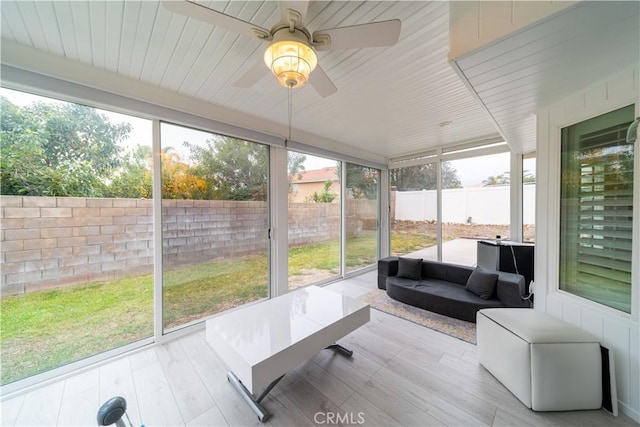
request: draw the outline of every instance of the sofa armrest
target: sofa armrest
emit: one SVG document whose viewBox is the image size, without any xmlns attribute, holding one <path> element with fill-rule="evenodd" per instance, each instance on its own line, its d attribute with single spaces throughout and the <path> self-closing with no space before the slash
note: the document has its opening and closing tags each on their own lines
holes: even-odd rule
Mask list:
<svg viewBox="0 0 640 427">
<path fill-rule="evenodd" d="M 523 299 L 525 292 L 525 280 L 523 276 L 518 274 L 499 272 L 499 276 L 496 289 L 498 298 L 506 307 L 525 308 L 530 308 L 531 306 L 530 301 Z"/>
<path fill-rule="evenodd" d="M 382 259 L 378 260 L 378 289 L 386 289 L 386 281 L 387 277 L 396 275 L 398 271 L 398 257 L 387 257 Z"/>
</svg>

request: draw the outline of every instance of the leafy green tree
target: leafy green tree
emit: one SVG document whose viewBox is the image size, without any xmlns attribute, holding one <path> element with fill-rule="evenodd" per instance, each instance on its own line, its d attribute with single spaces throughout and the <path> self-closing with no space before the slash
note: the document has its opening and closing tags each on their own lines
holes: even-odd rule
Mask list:
<svg viewBox="0 0 640 427">
<path fill-rule="evenodd" d="M 353 198 L 358 199 L 376 200 L 378 196 L 379 173 L 377 169 L 367 167 L 353 164 L 347 162 L 346 169 L 346 185 L 347 189 Z M 341 169 L 338 164 L 337 169 L 339 178 L 341 175 Z"/>
<path fill-rule="evenodd" d="M 296 152 L 292 151 L 287 152 L 288 167 L 287 165 L 288 175 L 288 194 L 291 199 L 296 191 L 294 186 L 291 182 L 295 179 L 299 179 L 303 176 L 301 174 L 305 169 L 304 163 L 306 159 L 306 155 Z"/>
<path fill-rule="evenodd" d="M 266 200 L 268 180 L 268 148 L 260 144 L 221 135 L 214 135 L 211 139 L 207 140 L 204 146 L 198 146 L 185 140 L 184 145 L 189 149 L 192 162 L 191 173 L 205 180 L 207 185 L 209 196 L 214 199 L 229 200 Z M 305 169 L 304 164 L 307 155 L 289 150 L 287 167 L 289 181 Z M 288 192 L 292 191 L 291 185 Z"/>
<path fill-rule="evenodd" d="M 397 191 L 417 191 L 425 189 L 429 190 L 433 190 L 437 188 L 437 163 L 430 163 L 428 164 L 399 168 L 390 170 L 390 179 L 391 185 L 396 187 Z M 442 162 L 442 189 L 461 188 L 461 183 L 457 175 L 457 171 L 453 168 L 449 162 Z"/>
<path fill-rule="evenodd" d="M 140 198 L 144 198 L 148 199 L 152 198 L 152 147 L 137 145 L 132 152 L 128 153 L 123 160 L 120 170 L 116 173 L 105 191 L 105 197 Z"/>
<path fill-rule="evenodd" d="M 323 190 L 319 193 L 315 191 L 307 200 L 308 202 L 323 203 L 329 203 L 333 202 L 336 198 L 337 194 L 331 190 L 332 180 L 327 180 L 324 184 Z"/>
<path fill-rule="evenodd" d="M 287 152 L 288 162 L 288 170 L 289 182 L 296 176 L 300 179 L 300 172 L 304 171 L 305 169 L 304 163 L 306 159 L 306 155 L 298 152 L 289 151 Z"/>
<path fill-rule="evenodd" d="M 187 142 L 183 143 L 189 150 L 194 164 L 192 173 L 205 181 L 211 190 L 211 198 L 223 200 L 254 200 L 265 201 L 267 196 L 268 170 L 268 148 L 262 145 L 230 137 L 218 135 L 213 135 L 212 139 L 207 140 L 204 147 Z"/>
<path fill-rule="evenodd" d="M 483 186 L 487 186 L 506 185 L 510 183 L 510 174 L 509 172 L 505 172 L 501 174 L 496 176 L 490 176 L 481 182 Z"/>
<path fill-rule="evenodd" d="M 106 176 L 121 164 L 119 142 L 127 138 L 132 129 L 129 123 L 112 124 L 107 117 L 99 113 L 95 109 L 81 105 L 70 103 L 54 104 L 37 103 L 27 109 L 37 122 L 44 137 L 44 148 L 48 166 L 56 167 L 63 162 L 83 161 L 87 163 L 98 176 Z"/>
<path fill-rule="evenodd" d="M 67 103 L 56 104 L 36 103 L 26 107 L 19 107 L 2 97 L 0 101 L 2 117 L 0 124 L 0 147 L 2 154 L 0 161 L 1 179 L 0 193 L 10 195 L 49 196 L 103 196 L 114 171 L 121 166 L 120 148 L 117 144 L 127 137 L 131 130 L 131 124 L 111 124 L 107 118 L 90 107 Z"/>
<path fill-rule="evenodd" d="M 524 170 L 523 173 L 523 183 L 535 183 L 536 181 L 536 175 L 527 170 Z"/>
</svg>

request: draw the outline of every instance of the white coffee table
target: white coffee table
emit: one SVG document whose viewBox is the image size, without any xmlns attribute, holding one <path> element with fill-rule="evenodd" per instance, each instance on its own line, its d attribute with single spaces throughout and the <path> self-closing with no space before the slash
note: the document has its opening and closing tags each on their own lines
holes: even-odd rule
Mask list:
<svg viewBox="0 0 640 427">
<path fill-rule="evenodd" d="M 314 286 L 310 286 L 218 316 L 206 322 L 206 337 L 209 344 L 230 370 L 227 378 L 238 390 L 263 423 L 270 416 L 259 403 L 286 373 L 324 349 L 331 348 L 349 357 L 353 352 L 335 343 L 370 320 L 369 305 L 338 293 Z M 260 395 L 255 397 L 260 390 Z"/>
</svg>

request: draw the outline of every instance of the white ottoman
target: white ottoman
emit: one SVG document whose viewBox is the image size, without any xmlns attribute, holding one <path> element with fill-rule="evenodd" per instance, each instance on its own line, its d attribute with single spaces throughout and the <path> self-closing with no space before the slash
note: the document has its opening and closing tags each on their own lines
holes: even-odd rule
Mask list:
<svg viewBox="0 0 640 427">
<path fill-rule="evenodd" d="M 602 368 L 600 344 L 597 338 L 581 329 L 540 311 L 525 309 L 496 308 L 480 310 L 477 314 L 477 342 L 479 362 L 519 399 L 526 406 L 537 411 L 554 411 L 596 409 L 602 407 Z"/>
</svg>

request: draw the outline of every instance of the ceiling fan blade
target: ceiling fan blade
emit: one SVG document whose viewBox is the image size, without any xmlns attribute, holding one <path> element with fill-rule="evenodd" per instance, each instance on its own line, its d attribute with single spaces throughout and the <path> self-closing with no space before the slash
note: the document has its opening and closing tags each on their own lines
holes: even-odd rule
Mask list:
<svg viewBox="0 0 640 427">
<path fill-rule="evenodd" d="M 162 3 L 164 7 L 173 12 L 219 27 L 229 30 L 250 35 L 255 37 L 267 39 L 271 36 L 268 30 L 261 27 L 214 10 L 188 0 L 163 0 Z"/>
<path fill-rule="evenodd" d="M 328 50 L 390 46 L 396 44 L 399 39 L 401 27 L 401 21 L 397 19 L 394 20 L 384 21 L 331 29 L 315 31 L 312 36 L 314 48 L 319 51 Z"/>
<path fill-rule="evenodd" d="M 321 97 L 327 97 L 333 94 L 337 91 L 336 87 L 322 68 L 318 65 L 311 73 L 309 77 L 309 82 L 314 88 L 318 93 Z"/>
<path fill-rule="evenodd" d="M 289 10 L 291 10 L 296 13 L 293 15 L 300 15 L 295 18 L 297 22 L 296 23 L 296 27 L 302 28 L 306 20 L 306 16 L 309 4 L 309 0 L 303 0 L 301 1 L 280 1 L 279 5 L 281 13 L 281 22 L 289 22 L 290 17 Z"/>
<path fill-rule="evenodd" d="M 234 82 L 233 86 L 240 88 L 249 88 L 254 85 L 268 73 L 268 70 L 261 56 L 256 63 L 243 74 L 239 79 Z"/>
</svg>

